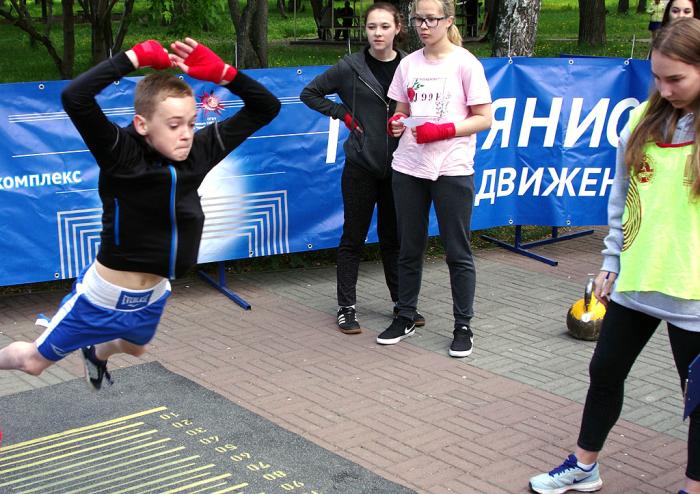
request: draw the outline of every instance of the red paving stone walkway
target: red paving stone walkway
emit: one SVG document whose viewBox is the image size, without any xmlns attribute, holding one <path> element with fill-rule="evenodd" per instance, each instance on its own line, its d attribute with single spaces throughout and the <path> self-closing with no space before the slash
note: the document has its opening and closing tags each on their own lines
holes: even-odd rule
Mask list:
<svg viewBox="0 0 700 494">
<path fill-rule="evenodd" d="M 335 271 L 334 267 L 248 275 L 230 279 L 231 286 L 254 306 L 245 312 L 197 279 L 179 281 L 147 360 L 157 360 L 168 368 L 215 391 L 234 402 L 382 476 L 423 493 L 526 493 L 528 476 L 557 465 L 574 445 L 587 383 L 586 367 L 594 344 L 571 339 L 564 328 L 566 309 L 581 294 L 587 273 L 597 271 L 603 234 L 595 235 L 536 249 L 560 262 L 555 268 L 499 249 L 477 251 L 478 284 L 474 355 L 466 359 L 451 359 L 446 353 L 451 337 L 449 281 L 446 267 L 440 259 L 427 261 L 419 306 L 429 322 L 417 335 L 389 348 L 377 345 L 374 338 L 389 322 L 391 306 L 380 266 L 370 262 L 362 265 L 358 305 L 363 334 L 345 336 L 335 329 Z M 611 434 L 602 459 L 603 493 L 677 493 L 683 476 L 685 459 L 685 427 L 681 422 L 681 399 L 664 329 L 658 330 L 630 377 L 624 415 Z M 33 323 L 36 312 L 52 313 L 61 296 L 61 292 L 0 297 L 0 346 L 16 339 L 33 339 L 39 334 Z M 82 373 L 80 360 L 73 355 L 38 379 L 13 372 L 0 372 L 0 396 L 72 379 Z M 113 359 L 114 367 L 136 365 L 144 360 L 129 357 Z"/>
</svg>

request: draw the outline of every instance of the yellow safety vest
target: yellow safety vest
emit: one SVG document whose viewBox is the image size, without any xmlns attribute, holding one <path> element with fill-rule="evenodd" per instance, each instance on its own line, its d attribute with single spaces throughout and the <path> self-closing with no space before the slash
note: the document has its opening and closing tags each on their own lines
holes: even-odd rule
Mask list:
<svg viewBox="0 0 700 494">
<path fill-rule="evenodd" d="M 620 257 L 620 272 L 616 287 L 616 291 L 657 292 L 688 300 L 700 300 L 700 198 L 693 198 L 690 193 L 693 177 L 690 158 L 695 150 L 694 142 L 675 144 L 648 143 L 644 148 L 644 165 L 639 175 L 630 178 L 623 217 L 623 228 L 624 242 Z M 629 126 L 632 131 L 641 119 L 646 108 L 645 102 L 631 112 Z"/>
</svg>

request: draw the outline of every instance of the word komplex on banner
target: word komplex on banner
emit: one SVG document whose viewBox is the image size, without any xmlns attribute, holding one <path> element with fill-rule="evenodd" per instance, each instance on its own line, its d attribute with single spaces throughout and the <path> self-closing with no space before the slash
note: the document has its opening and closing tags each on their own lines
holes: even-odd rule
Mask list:
<svg viewBox="0 0 700 494">
<path fill-rule="evenodd" d="M 652 83 L 647 60 L 603 59 L 513 59 L 483 59 L 493 98 L 493 127 L 477 135 L 476 193 L 472 226 L 474 230 L 505 225 L 583 226 L 605 224 L 607 198 L 613 178 L 617 140 L 631 109 L 647 98 Z M 229 155 L 207 177 L 199 190 L 206 218 L 199 258 L 202 263 L 337 247 L 342 228 L 343 214 L 340 181 L 344 158 L 342 145 L 348 133 L 343 124 L 307 108 L 298 98 L 302 88 L 328 67 L 298 67 L 246 71 L 272 91 L 283 103 L 279 116 Z M 62 108 L 59 96 L 67 81 L 3 84 L 0 105 L 0 187 L 2 230 L 0 237 L 0 286 L 72 278 L 92 261 L 100 247 L 101 209 L 97 189 L 99 169 Z M 198 104 L 198 128 L 236 113 L 242 106 L 241 100 L 219 86 L 186 78 L 193 87 Z M 139 78 L 125 78 L 113 84 L 97 97 L 107 116 L 118 125 L 127 126 L 133 118 L 133 91 Z M 438 234 L 436 220 L 431 219 L 430 235 Z M 377 240 L 372 227 L 368 241 Z"/>
</svg>

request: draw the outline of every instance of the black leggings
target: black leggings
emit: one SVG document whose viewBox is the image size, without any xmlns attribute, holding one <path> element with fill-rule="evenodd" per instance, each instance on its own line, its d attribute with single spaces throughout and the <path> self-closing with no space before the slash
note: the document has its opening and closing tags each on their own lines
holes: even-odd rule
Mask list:
<svg viewBox="0 0 700 494">
<path fill-rule="evenodd" d="M 609 432 L 619 417 L 622 409 L 624 392 L 624 382 L 634 362 L 660 323 L 659 319 L 611 302 L 608 306 L 598 342 L 589 367 L 590 385 L 586 400 L 578 442 L 578 446 L 588 451 L 597 452 L 601 450 Z M 687 377 L 689 365 L 700 352 L 700 333 L 681 329 L 671 324 L 667 324 L 670 344 L 682 387 Z M 689 416 L 688 453 L 686 477 L 700 482 L 700 406 Z"/>
<path fill-rule="evenodd" d="M 386 282 L 391 298 L 395 302 L 398 298 L 398 280 L 397 267 L 399 252 L 399 244 L 391 175 L 383 179 L 378 178 L 370 172 L 347 161 L 342 174 L 341 184 L 344 207 L 344 222 L 342 235 L 337 253 L 337 297 L 339 306 L 350 306 L 356 304 L 356 290 L 360 261 L 375 207 L 377 207 L 377 232 Z"/>
</svg>

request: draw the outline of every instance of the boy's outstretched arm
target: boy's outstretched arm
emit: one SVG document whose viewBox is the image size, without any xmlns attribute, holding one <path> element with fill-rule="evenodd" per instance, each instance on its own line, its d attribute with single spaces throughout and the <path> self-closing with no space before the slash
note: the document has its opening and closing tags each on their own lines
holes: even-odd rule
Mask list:
<svg viewBox="0 0 700 494">
<path fill-rule="evenodd" d="M 120 128 L 109 121 L 96 101 L 96 96 L 107 86 L 132 72 L 137 68 L 149 66 L 158 69 L 170 67 L 171 62 L 166 51 L 158 42 L 151 40 L 139 44 L 126 52 L 122 52 L 101 62 L 77 77 L 62 91 L 61 98 L 63 107 L 101 168 L 110 168 L 120 162 L 119 147 Z"/>
<path fill-rule="evenodd" d="M 190 38 L 171 44 L 171 62 L 192 77 L 222 85 L 242 99 L 245 106 L 233 116 L 223 121 L 206 127 L 195 135 L 195 146 L 209 142 L 214 143 L 210 148 L 204 150 L 208 156 L 206 167 L 208 171 L 256 131 L 274 119 L 280 111 L 281 105 L 279 101 L 274 95 L 258 82 L 226 63 L 210 49 Z M 204 138 L 211 133 L 216 133 L 216 139 Z"/>
</svg>

